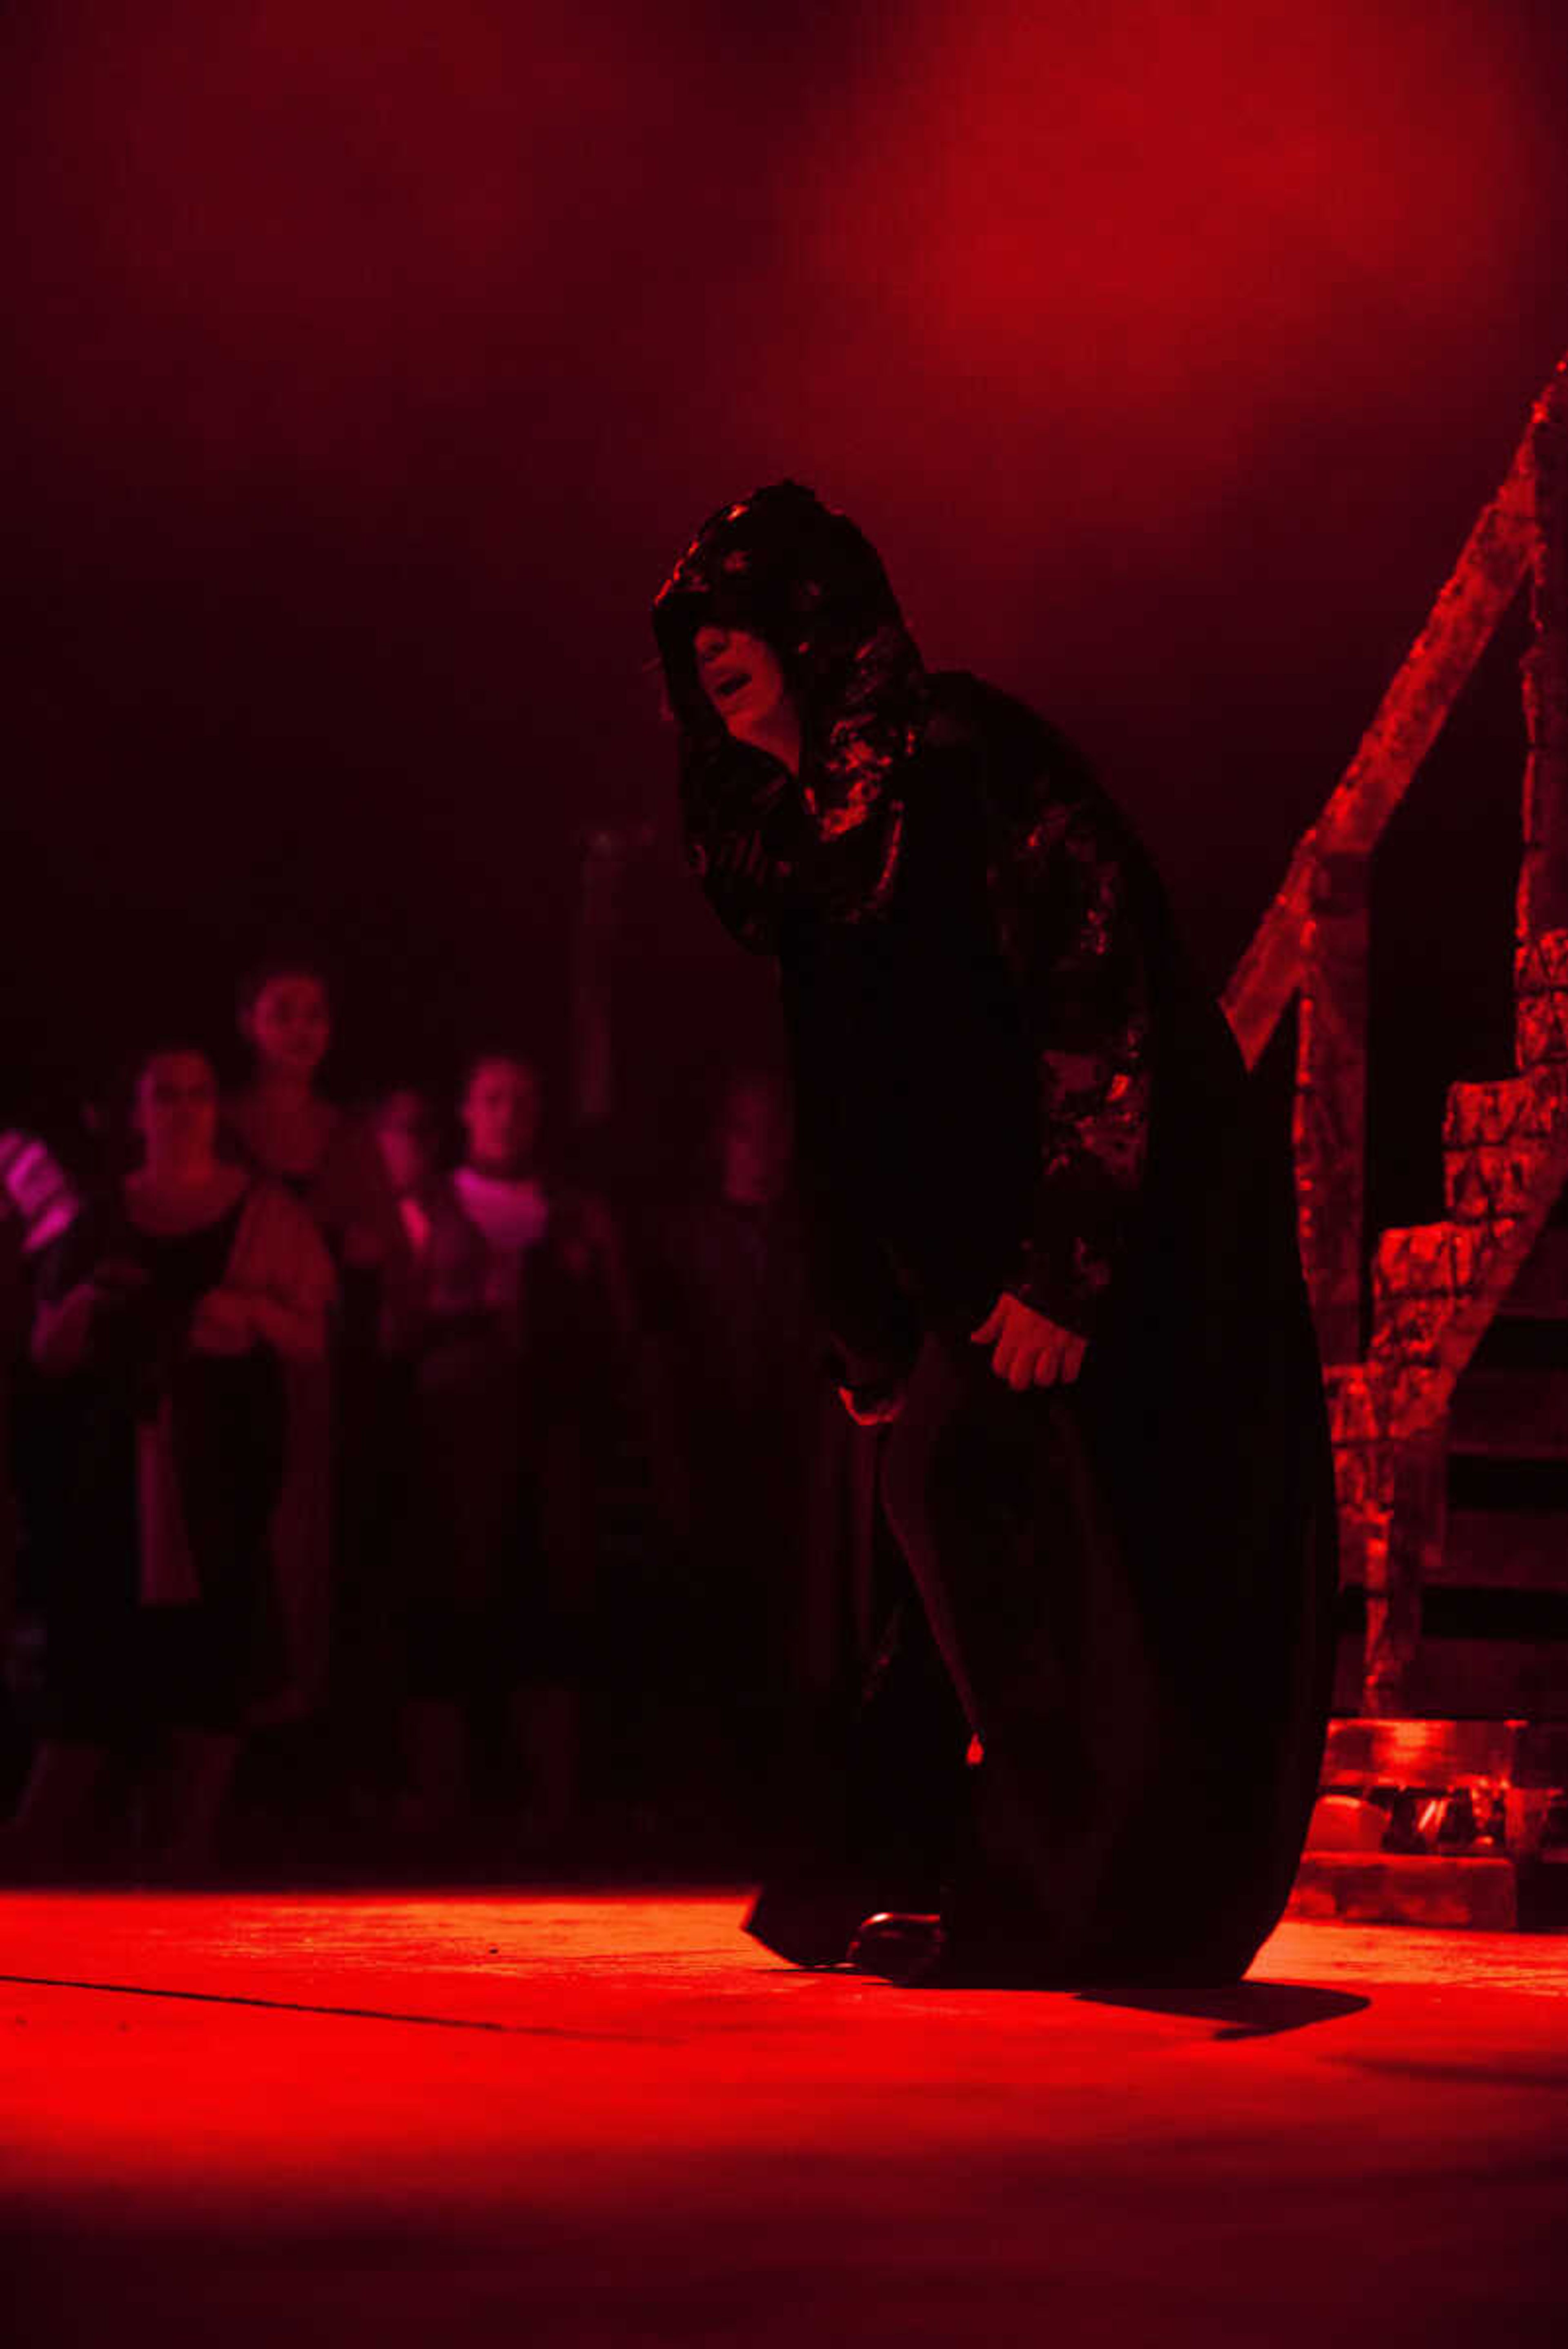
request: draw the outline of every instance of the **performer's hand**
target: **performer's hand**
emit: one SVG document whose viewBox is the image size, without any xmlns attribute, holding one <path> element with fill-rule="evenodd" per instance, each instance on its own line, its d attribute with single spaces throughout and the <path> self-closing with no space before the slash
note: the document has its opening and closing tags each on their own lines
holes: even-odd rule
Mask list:
<svg viewBox="0 0 1568 2349">
<path fill-rule="evenodd" d="M 1003 1292 L 987 1319 L 971 1335 L 971 1343 L 994 1346 L 992 1368 L 1017 1392 L 1033 1387 L 1073 1383 L 1080 1374 L 1086 1341 L 1033 1309 L 1011 1292 Z"/>
<path fill-rule="evenodd" d="M 250 1300 L 235 1290 L 220 1287 L 205 1293 L 197 1302 L 191 1326 L 190 1341 L 193 1351 L 205 1355 L 234 1356 L 246 1352 L 256 1343 L 257 1329 Z"/>
<path fill-rule="evenodd" d="M 738 880 L 760 886 L 766 877 L 769 861 L 759 832 L 742 833 L 725 841 L 710 853 L 710 869 L 729 884 Z"/>
</svg>

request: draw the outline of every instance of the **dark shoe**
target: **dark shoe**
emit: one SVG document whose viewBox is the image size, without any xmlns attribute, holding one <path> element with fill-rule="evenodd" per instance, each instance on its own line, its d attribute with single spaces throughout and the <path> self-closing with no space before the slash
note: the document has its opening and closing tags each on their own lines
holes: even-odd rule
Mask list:
<svg viewBox="0 0 1568 2349">
<path fill-rule="evenodd" d="M 846 1947 L 855 1934 L 857 1920 L 866 1919 L 866 1899 L 876 1896 L 872 1889 L 833 1874 L 820 1875 L 783 1871 L 764 1885 L 742 1930 L 788 1962 L 811 1971 L 836 1970 L 845 1962 Z"/>
<path fill-rule="evenodd" d="M 938 1969 L 947 1944 L 940 1914 L 883 1911 L 869 1916 L 860 1923 L 850 1942 L 844 1962 L 852 1970 L 879 1976 L 903 1986 L 916 1986 L 929 1979 Z"/>
</svg>

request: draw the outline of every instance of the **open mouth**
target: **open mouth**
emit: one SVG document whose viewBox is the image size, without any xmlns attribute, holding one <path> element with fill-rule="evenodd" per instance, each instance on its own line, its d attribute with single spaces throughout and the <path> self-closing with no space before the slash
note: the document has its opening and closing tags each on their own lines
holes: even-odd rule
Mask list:
<svg viewBox="0 0 1568 2349">
<path fill-rule="evenodd" d="M 738 670 L 724 673 L 709 680 L 709 690 L 714 700 L 731 700 L 742 691 L 751 680 L 749 671 Z"/>
</svg>

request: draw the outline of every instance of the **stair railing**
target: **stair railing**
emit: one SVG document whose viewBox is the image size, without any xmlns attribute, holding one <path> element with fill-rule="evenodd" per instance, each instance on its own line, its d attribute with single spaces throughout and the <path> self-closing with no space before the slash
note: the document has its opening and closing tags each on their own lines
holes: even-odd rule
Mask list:
<svg viewBox="0 0 1568 2349">
<path fill-rule="evenodd" d="M 1234 973 L 1223 1002 L 1249 1065 L 1255 1065 L 1293 999 L 1299 1000 L 1293 1131 L 1302 1254 L 1328 1383 L 1335 1444 L 1344 1580 L 1366 1587 L 1368 1619 L 1361 1706 L 1368 1713 L 1408 1710 L 1423 1586 L 1442 1549 L 1448 1411 L 1455 1382 L 1523 1263 L 1568 1173 L 1568 357 L 1537 401 L 1503 485 L 1478 519 L 1459 559 L 1320 817 L 1297 845 L 1284 881 Z M 1522 678 L 1528 744 L 1515 957 L 1517 1079 L 1452 1088 L 1444 1134 L 1449 1222 L 1384 1235 L 1374 1261 L 1371 1331 L 1363 1329 L 1370 867 L 1379 840 L 1467 681 L 1527 578 L 1533 631 Z"/>
</svg>

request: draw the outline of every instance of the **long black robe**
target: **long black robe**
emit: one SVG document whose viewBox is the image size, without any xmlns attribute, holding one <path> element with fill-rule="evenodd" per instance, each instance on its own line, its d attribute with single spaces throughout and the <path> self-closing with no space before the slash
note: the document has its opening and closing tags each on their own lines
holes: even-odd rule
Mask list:
<svg viewBox="0 0 1568 2349">
<path fill-rule="evenodd" d="M 779 958 L 819 1295 L 848 1386 L 907 1398 L 885 1444 L 884 1501 L 914 1587 L 841 1761 L 803 1815 L 798 1858 L 770 1880 L 751 1922 L 760 1939 L 801 1962 L 834 1963 L 861 1917 L 876 1909 L 941 1906 L 960 1977 L 1036 1981 L 1224 1979 L 1241 1974 L 1283 1907 L 1310 1811 L 1328 1702 L 1334 1573 L 1333 1486 L 1320 1378 L 1299 1265 L 1284 1138 L 1265 1132 L 1230 1030 L 1183 953 L 1147 854 L 1068 745 L 1032 712 L 969 678 L 925 675 L 872 549 L 792 484 L 713 517 L 661 595 L 655 619 L 683 742 L 683 794 L 693 863 L 731 929 Z M 800 781 L 722 736 L 694 680 L 691 640 L 705 619 L 749 627 L 778 648 L 805 723 Z M 1089 1341 L 1078 1384 L 1013 1396 L 969 1335 L 1005 1289 Z M 971 1732 L 985 1758 L 965 1770 Z"/>
</svg>

